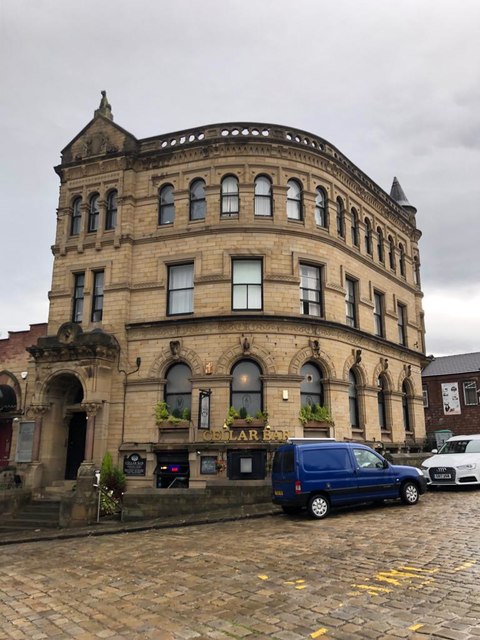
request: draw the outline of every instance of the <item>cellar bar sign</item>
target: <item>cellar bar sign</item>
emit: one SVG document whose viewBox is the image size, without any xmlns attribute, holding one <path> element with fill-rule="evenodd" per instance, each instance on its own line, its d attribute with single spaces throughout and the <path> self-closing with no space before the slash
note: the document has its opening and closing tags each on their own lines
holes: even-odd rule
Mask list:
<svg viewBox="0 0 480 640">
<path fill-rule="evenodd" d="M 139 454 L 133 453 L 128 456 L 124 457 L 124 466 L 123 470 L 126 476 L 145 476 L 146 470 L 146 458 L 142 458 Z"/>
</svg>

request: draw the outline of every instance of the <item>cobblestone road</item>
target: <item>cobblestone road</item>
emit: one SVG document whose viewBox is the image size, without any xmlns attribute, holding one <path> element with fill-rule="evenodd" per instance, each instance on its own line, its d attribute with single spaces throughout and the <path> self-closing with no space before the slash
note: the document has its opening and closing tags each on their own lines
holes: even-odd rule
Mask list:
<svg viewBox="0 0 480 640">
<path fill-rule="evenodd" d="M 37 640 L 49 638 L 86 640 L 127 638 L 131 640 L 248 639 L 302 640 L 311 638 L 334 639 L 480 639 L 480 491 L 444 491 L 425 494 L 415 508 L 392 503 L 384 507 L 362 507 L 334 513 L 325 521 L 312 521 L 305 515 L 294 517 L 280 515 L 260 519 L 69 540 L 38 542 L 0 547 L 0 639 Z"/>
</svg>

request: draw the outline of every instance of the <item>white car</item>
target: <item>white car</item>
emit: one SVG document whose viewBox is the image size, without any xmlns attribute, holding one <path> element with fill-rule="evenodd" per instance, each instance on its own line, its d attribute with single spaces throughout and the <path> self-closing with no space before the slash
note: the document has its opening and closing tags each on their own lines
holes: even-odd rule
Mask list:
<svg viewBox="0 0 480 640">
<path fill-rule="evenodd" d="M 429 486 L 467 485 L 480 485 L 480 434 L 452 436 L 443 445 L 439 451 L 432 450 L 433 456 L 425 460 L 421 466 Z"/>
</svg>

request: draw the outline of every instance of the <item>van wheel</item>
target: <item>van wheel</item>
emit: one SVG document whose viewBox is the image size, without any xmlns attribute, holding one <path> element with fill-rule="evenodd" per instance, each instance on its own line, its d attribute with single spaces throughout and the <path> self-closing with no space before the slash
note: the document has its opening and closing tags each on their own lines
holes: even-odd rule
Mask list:
<svg viewBox="0 0 480 640">
<path fill-rule="evenodd" d="M 283 506 L 281 507 L 284 513 L 288 515 L 292 515 L 296 514 L 300 512 L 301 508 L 296 506 Z"/>
<path fill-rule="evenodd" d="M 329 514 L 330 510 L 330 504 L 328 500 L 325 496 L 319 494 L 311 497 L 308 504 L 308 511 L 311 517 L 317 519 L 323 519 Z"/>
<path fill-rule="evenodd" d="M 402 485 L 400 496 L 403 503 L 407 505 L 413 505 L 417 503 L 419 499 L 419 493 L 417 485 L 413 482 L 407 482 Z"/>
</svg>

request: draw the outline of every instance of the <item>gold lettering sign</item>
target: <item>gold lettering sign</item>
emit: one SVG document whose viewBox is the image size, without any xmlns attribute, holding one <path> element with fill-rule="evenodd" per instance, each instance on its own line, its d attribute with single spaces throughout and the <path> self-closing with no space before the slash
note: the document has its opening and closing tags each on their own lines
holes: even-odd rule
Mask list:
<svg viewBox="0 0 480 640">
<path fill-rule="evenodd" d="M 265 430 L 259 433 L 257 429 L 243 430 L 236 432 L 229 429 L 225 429 L 223 430 L 208 430 L 202 431 L 202 437 L 204 441 L 211 442 L 250 442 L 254 441 L 261 442 L 282 442 L 287 440 L 289 436 L 288 430 L 276 429 Z"/>
</svg>

